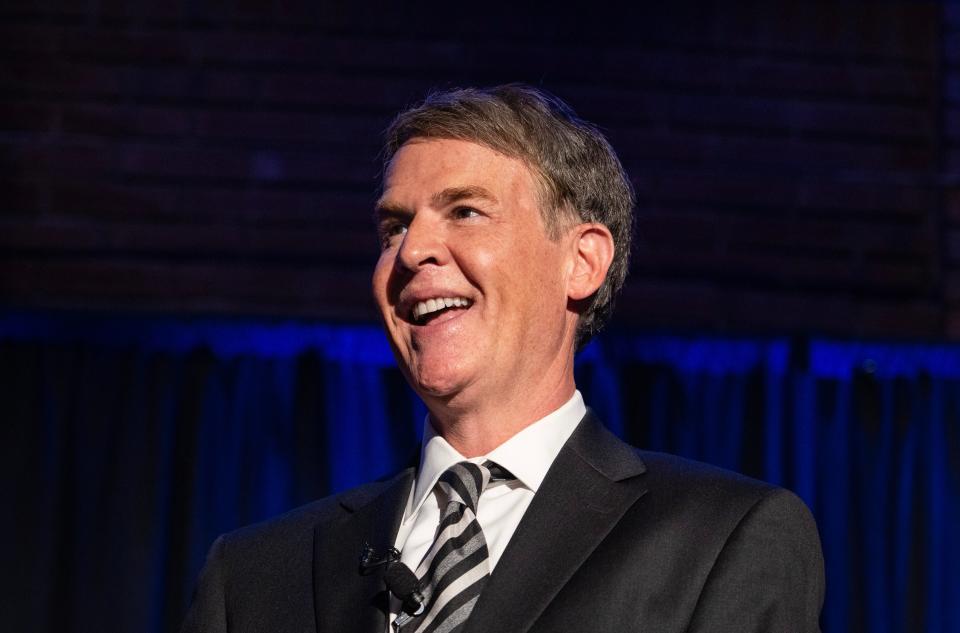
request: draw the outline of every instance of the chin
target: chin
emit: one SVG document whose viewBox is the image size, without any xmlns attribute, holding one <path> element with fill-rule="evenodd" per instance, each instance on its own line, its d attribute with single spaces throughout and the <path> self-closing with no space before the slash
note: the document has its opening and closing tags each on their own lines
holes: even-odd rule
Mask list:
<svg viewBox="0 0 960 633">
<path fill-rule="evenodd" d="M 452 365 L 444 364 L 439 366 L 430 364 L 420 363 L 415 372 L 411 372 L 411 383 L 419 394 L 424 398 L 440 399 L 447 400 L 461 392 L 469 382 L 465 368 L 458 364 Z"/>
<path fill-rule="evenodd" d="M 442 399 L 446 400 L 462 391 L 463 382 L 452 377 L 440 376 L 419 376 L 414 381 L 415 389 L 423 398 Z"/>
</svg>

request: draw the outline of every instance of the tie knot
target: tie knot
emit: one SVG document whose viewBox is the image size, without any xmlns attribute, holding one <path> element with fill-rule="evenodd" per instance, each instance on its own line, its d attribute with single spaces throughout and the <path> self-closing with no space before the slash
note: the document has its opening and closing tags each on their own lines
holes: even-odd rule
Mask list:
<svg viewBox="0 0 960 633">
<path fill-rule="evenodd" d="M 476 513 L 479 497 L 491 481 L 513 479 L 512 475 L 508 471 L 492 461 L 488 460 L 481 464 L 464 461 L 456 464 L 447 469 L 440 477 L 438 484 L 443 490 L 451 501 L 457 502 L 470 508 L 472 512 Z"/>
</svg>

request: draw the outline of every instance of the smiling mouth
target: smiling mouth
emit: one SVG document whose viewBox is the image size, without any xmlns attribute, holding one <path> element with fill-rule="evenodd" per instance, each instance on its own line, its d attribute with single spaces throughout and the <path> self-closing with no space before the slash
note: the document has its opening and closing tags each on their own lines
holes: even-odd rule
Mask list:
<svg viewBox="0 0 960 633">
<path fill-rule="evenodd" d="M 439 297 L 418 302 L 414 305 L 412 311 L 412 318 L 415 323 L 424 324 L 439 315 L 450 310 L 460 308 L 468 308 L 472 305 L 472 301 L 463 297 Z"/>
</svg>

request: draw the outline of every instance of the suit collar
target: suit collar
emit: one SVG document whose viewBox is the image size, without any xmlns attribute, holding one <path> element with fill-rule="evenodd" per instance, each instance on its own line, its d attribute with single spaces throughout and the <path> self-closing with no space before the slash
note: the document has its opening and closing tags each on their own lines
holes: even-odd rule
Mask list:
<svg viewBox="0 0 960 633">
<path fill-rule="evenodd" d="M 646 468 L 636 451 L 608 432 L 589 410 L 554 462 L 483 591 L 467 624 L 466 633 L 507 630 L 521 633 L 528 630 L 555 596 L 627 511 L 646 491 L 643 474 Z"/>
<path fill-rule="evenodd" d="M 364 487 L 342 494 L 338 499 L 343 512 L 333 519 L 316 526 L 314 533 L 314 593 L 315 616 L 318 631 L 336 631 L 340 633 L 381 633 L 387 628 L 385 610 L 388 601 L 381 568 L 366 577 L 359 574 L 359 556 L 364 542 L 368 542 L 379 554 L 385 552 L 392 546 L 412 485 L 414 469 L 408 468 L 390 480 L 378 485 Z"/>
<path fill-rule="evenodd" d="M 640 475 L 646 471 L 646 467 L 639 455 L 638 451 L 615 436 L 602 424 L 592 410 L 588 408 L 585 416 L 565 447 L 578 455 L 580 459 L 612 482 L 619 482 Z"/>
</svg>

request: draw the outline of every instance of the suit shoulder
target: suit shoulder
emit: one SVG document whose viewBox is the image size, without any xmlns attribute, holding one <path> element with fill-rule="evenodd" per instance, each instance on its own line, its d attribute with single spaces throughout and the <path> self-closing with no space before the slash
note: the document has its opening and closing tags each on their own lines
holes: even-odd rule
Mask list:
<svg viewBox="0 0 960 633">
<path fill-rule="evenodd" d="M 646 451 L 637 449 L 638 454 L 646 466 L 648 476 L 657 483 L 680 488 L 694 488 L 703 492 L 709 492 L 713 490 L 723 490 L 731 493 L 762 494 L 777 487 L 774 485 L 739 473 L 702 462 L 665 453 Z"/>
<path fill-rule="evenodd" d="M 665 509 L 673 508 L 678 512 L 690 512 L 708 517 L 726 517 L 735 522 L 757 511 L 805 522 L 811 521 L 809 511 L 803 501 L 790 491 L 766 482 L 708 464 L 667 454 L 647 451 L 637 451 L 645 465 L 650 491 L 657 497 L 656 491 L 661 491 L 662 503 L 657 504 Z"/>
</svg>

